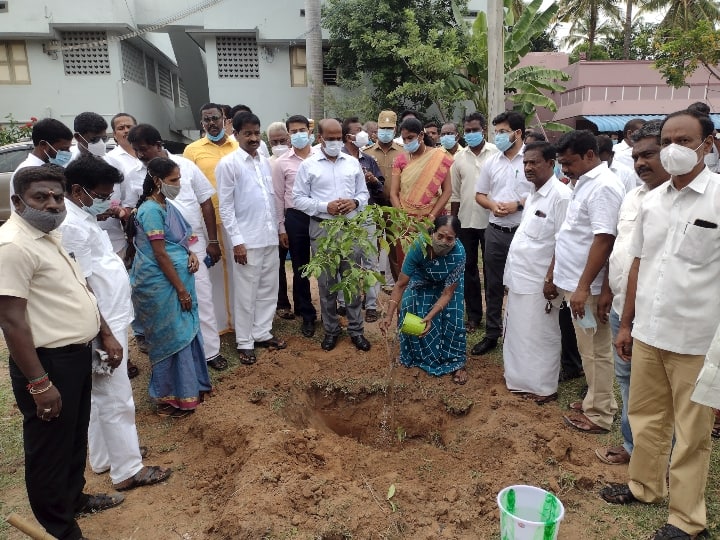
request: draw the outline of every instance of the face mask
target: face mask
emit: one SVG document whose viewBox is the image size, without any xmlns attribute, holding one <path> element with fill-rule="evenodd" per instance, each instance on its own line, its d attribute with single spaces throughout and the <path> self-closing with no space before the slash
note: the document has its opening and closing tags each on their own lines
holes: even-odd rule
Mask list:
<svg viewBox="0 0 720 540">
<path fill-rule="evenodd" d="M 433 238 L 432 239 L 431 244 L 434 253 L 439 256 L 444 256 L 448 254 L 454 247 L 454 243 L 452 244 L 444 244 Z"/>
<path fill-rule="evenodd" d="M 174 200 L 179 194 L 181 190 L 181 186 L 175 186 L 164 183 L 166 182 L 161 182 L 160 192 L 169 200 Z"/>
<path fill-rule="evenodd" d="M 314 134 L 310 134 L 309 137 L 309 144 L 313 145 L 316 139 Z"/>
<path fill-rule="evenodd" d="M 618 141 L 617 140 L 613 140 L 612 142 L 613 146 L 617 145 L 618 143 Z"/>
<path fill-rule="evenodd" d="M 89 153 L 97 157 L 103 157 L 106 153 L 106 142 L 102 140 L 102 139 L 93 143 L 89 143 L 81 134 L 80 136 L 85 143 L 85 146 Z"/>
<path fill-rule="evenodd" d="M 456 137 L 453 135 L 442 135 L 440 138 L 440 142 L 443 147 L 448 150 L 452 149 L 456 144 L 457 142 Z"/>
<path fill-rule="evenodd" d="M 420 146 L 419 137 L 409 142 L 404 145 L 405 150 L 409 152 L 409 153 L 413 153 L 417 151 L 418 150 Z"/>
<path fill-rule="evenodd" d="M 343 145 L 342 141 L 324 141 L 324 151 L 328 156 L 333 157 L 337 157 L 342 149 Z"/>
<path fill-rule="evenodd" d="M 58 228 L 62 223 L 66 216 L 67 211 L 64 209 L 59 213 L 53 213 L 36 209 L 31 207 L 21 198 L 19 199 L 24 203 L 25 209 L 17 214 L 29 224 L 35 228 L 45 233 L 48 233 Z"/>
<path fill-rule="evenodd" d="M 502 152 L 504 152 L 511 148 L 514 143 L 510 141 L 510 133 L 500 133 L 495 136 L 495 144 L 498 149 Z"/>
<path fill-rule="evenodd" d="M 286 145 L 277 145 L 273 147 L 272 146 L 272 151 L 273 155 L 279 157 L 286 153 L 289 149 L 290 148 Z"/>
<path fill-rule="evenodd" d="M 359 131 L 355 136 L 355 140 L 353 141 L 355 145 L 357 148 L 361 148 L 367 145 L 369 141 L 369 137 L 367 133 L 363 131 Z"/>
<path fill-rule="evenodd" d="M 291 145 L 298 149 L 304 149 L 310 142 L 310 138 L 308 132 L 298 132 L 291 135 Z"/>
<path fill-rule="evenodd" d="M 45 152 L 46 156 L 47 156 L 50 163 L 62 167 L 66 167 L 68 163 L 72 160 L 72 154 L 70 151 L 60 150 L 55 150 L 48 142 L 48 144 L 56 153 L 56 157 L 51 157 Z"/>
<path fill-rule="evenodd" d="M 105 212 L 110 208 L 111 202 L 110 200 L 106 200 L 95 198 L 93 198 L 93 204 L 89 206 L 83 206 L 83 210 L 93 216 L 96 216 Z M 92 197 L 84 188 L 83 189 L 87 195 Z"/>
<path fill-rule="evenodd" d="M 484 140 L 484 136 L 482 132 L 472 132 L 470 133 L 466 133 L 464 137 L 469 146 L 472 148 L 479 146 Z"/>
<path fill-rule="evenodd" d="M 378 140 L 385 144 L 389 143 L 393 140 L 394 136 L 394 129 L 390 128 L 380 128 L 378 131 Z"/>
<path fill-rule="evenodd" d="M 212 142 L 219 142 L 226 136 L 225 131 L 221 129 L 216 136 L 211 135 L 209 132 L 206 132 L 206 137 Z"/>
<path fill-rule="evenodd" d="M 581 329 L 588 335 L 594 335 L 597 330 L 597 324 L 592 310 L 590 306 L 586 304 L 584 317 L 575 319 L 576 322 Z"/>
<path fill-rule="evenodd" d="M 703 144 L 702 142 L 696 149 L 692 150 L 684 146 L 673 143 L 660 150 L 660 158 L 661 164 L 666 171 L 673 176 L 688 174 L 699 162 L 696 152 Z"/>
</svg>

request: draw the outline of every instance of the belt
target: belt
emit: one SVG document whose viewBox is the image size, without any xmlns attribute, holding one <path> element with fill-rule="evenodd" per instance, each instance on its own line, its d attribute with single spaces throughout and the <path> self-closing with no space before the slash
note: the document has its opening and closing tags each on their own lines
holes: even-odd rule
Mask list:
<svg viewBox="0 0 720 540">
<path fill-rule="evenodd" d="M 92 341 L 87 342 L 79 344 L 73 344 L 60 347 L 52 348 L 39 347 L 35 350 L 50 353 L 64 353 L 81 351 L 86 349 L 92 345 Z"/>
<path fill-rule="evenodd" d="M 491 222 L 488 224 L 495 229 L 499 230 L 506 233 L 514 233 L 518 228 L 518 226 L 510 227 L 504 227 Z"/>
<path fill-rule="evenodd" d="M 311 219 L 316 222 L 321 223 L 327 220 L 316 216 L 310 216 Z"/>
</svg>

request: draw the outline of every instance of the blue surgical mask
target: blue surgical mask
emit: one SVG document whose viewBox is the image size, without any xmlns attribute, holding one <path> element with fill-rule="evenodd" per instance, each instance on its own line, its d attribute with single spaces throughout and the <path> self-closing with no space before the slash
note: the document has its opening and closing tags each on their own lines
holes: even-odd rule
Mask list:
<svg viewBox="0 0 720 540">
<path fill-rule="evenodd" d="M 511 148 L 514 142 L 510 141 L 510 133 L 500 133 L 495 135 L 495 140 L 494 142 L 497 148 L 502 152 L 504 152 Z"/>
<path fill-rule="evenodd" d="M 221 129 L 218 134 L 219 135 L 213 136 L 208 132 L 206 132 L 206 137 L 212 142 L 220 142 L 225 136 L 225 131 Z"/>
<path fill-rule="evenodd" d="M 56 153 L 56 157 L 51 157 L 46 151 L 45 153 L 50 163 L 64 168 L 71 161 L 73 156 L 70 151 L 62 150 L 56 150 L 53 146 L 48 143 L 48 144 Z"/>
<path fill-rule="evenodd" d="M 576 319 L 577 324 L 586 334 L 590 335 L 594 335 L 597 330 L 597 323 L 593 313 L 592 307 L 586 303 L 584 317 Z"/>
<path fill-rule="evenodd" d="M 93 204 L 89 206 L 84 205 L 83 210 L 93 216 L 105 213 L 110 207 L 112 201 L 97 198 L 93 198 Z M 83 189 L 88 196 L 93 197 L 84 188 Z"/>
<path fill-rule="evenodd" d="M 407 143 L 405 143 L 404 147 L 407 152 L 412 153 L 416 152 L 419 149 L 420 145 L 419 137 Z"/>
<path fill-rule="evenodd" d="M 440 138 L 440 142 L 443 147 L 448 150 L 452 149 L 455 145 L 456 145 L 457 141 L 456 137 L 453 135 L 448 135 L 450 134 L 446 135 L 442 135 Z"/>
<path fill-rule="evenodd" d="M 479 146 L 484 141 L 484 136 L 482 132 L 471 132 L 469 133 L 465 133 L 464 138 L 468 145 L 472 148 Z"/>
<path fill-rule="evenodd" d="M 378 140 L 385 144 L 392 142 L 394 135 L 394 128 L 380 128 L 378 131 Z"/>
<path fill-rule="evenodd" d="M 310 138 L 308 132 L 298 132 L 292 134 L 290 138 L 292 146 L 298 149 L 302 149 L 306 147 L 310 142 Z"/>
</svg>

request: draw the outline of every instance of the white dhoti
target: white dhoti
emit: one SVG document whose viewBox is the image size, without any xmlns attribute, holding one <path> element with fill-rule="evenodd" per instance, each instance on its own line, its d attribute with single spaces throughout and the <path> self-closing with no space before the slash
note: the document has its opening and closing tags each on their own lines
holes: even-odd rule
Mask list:
<svg viewBox="0 0 720 540">
<path fill-rule="evenodd" d="M 507 388 L 512 391 L 533 393 L 538 396 L 549 396 L 557 391 L 559 374 L 561 363 L 561 339 L 558 308 L 554 307 L 548 315 L 544 310 L 547 302 L 542 293 L 530 294 L 517 294 L 510 290 L 507 297 L 503 351 L 504 371 Z"/>
<path fill-rule="evenodd" d="M 195 278 L 196 293 L 198 304 L 198 311 L 200 322 L 200 326 L 206 358 L 210 360 L 214 359 L 220 352 L 220 340 L 215 310 L 216 306 L 213 294 L 214 288 L 210 276 L 210 270 L 203 261 L 207 255 L 204 242 L 199 241 L 189 249 L 197 256 L 199 263 L 198 271 L 194 274 Z M 223 261 L 219 261 L 215 266 L 219 266 Z"/>
<path fill-rule="evenodd" d="M 116 484 L 128 479 L 141 470 L 143 466 L 135 420 L 135 409 L 132 389 L 127 372 L 128 348 L 128 324 L 118 325 L 108 322 L 113 334 L 124 350 L 122 362 L 111 375 L 93 374 L 90 419 L 88 431 L 89 462 L 94 472 L 101 473 L 109 470 L 111 481 Z"/>
<path fill-rule="evenodd" d="M 231 249 L 228 255 L 228 261 L 233 264 L 234 296 L 234 322 L 237 347 L 244 350 L 254 349 L 254 341 L 264 341 L 272 338 L 272 324 L 277 304 L 279 261 L 277 253 L 277 245 L 258 248 L 247 248 L 247 264 L 241 265 L 234 262 Z"/>
<path fill-rule="evenodd" d="M 218 234 L 222 255 L 221 260 L 209 269 L 209 278 L 212 285 L 212 299 L 217 328 L 220 335 L 233 330 L 233 300 L 234 296 L 233 275 L 233 266 L 234 264 L 232 244 L 219 220 L 217 223 Z"/>
</svg>

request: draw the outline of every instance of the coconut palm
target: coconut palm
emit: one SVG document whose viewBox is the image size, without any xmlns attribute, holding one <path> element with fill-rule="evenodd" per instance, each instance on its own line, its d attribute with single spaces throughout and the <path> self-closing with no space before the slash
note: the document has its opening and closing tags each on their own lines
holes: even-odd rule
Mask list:
<svg viewBox="0 0 720 540">
<path fill-rule="evenodd" d="M 660 30 L 691 30 L 699 21 L 706 20 L 713 24 L 720 22 L 720 6 L 716 0 L 645 0 L 642 12 L 646 12 L 665 11 L 665 15 L 660 24 Z"/>
<path fill-rule="evenodd" d="M 597 30 L 600 25 L 600 21 L 603 16 L 616 20 L 620 20 L 620 13 L 615 0 L 561 0 L 559 3 L 559 8 L 557 16 L 558 21 L 567 23 L 571 23 L 571 28 L 581 20 L 587 20 L 587 29 L 588 57 L 592 58 L 592 53 L 597 37 Z"/>
</svg>

